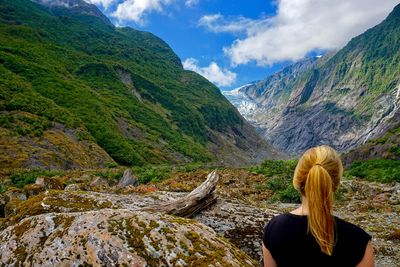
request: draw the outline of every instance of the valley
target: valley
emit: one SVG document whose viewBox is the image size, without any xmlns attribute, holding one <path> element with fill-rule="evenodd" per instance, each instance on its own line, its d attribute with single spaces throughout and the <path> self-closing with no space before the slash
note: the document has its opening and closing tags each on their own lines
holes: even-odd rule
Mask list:
<svg viewBox="0 0 400 267">
<path fill-rule="evenodd" d="M 293 186 L 292 179 L 300 154 L 313 146 L 328 144 L 339 151 L 345 170 L 338 189 L 334 195 L 334 215 L 361 227 L 372 236 L 376 266 L 400 266 L 400 19 L 400 4 L 396 7 L 383 22 L 354 38 L 341 49 L 297 61 L 264 78 L 230 91 L 221 90 L 200 74 L 185 69 L 181 59 L 166 42 L 152 33 L 115 25 L 91 0 L 2 0 L 0 7 L 0 266 L 261 266 L 263 228 L 274 216 L 294 210 L 300 203 L 300 195 Z M 178 202 L 191 194 L 199 194 L 199 186 L 211 184 L 207 177 L 213 177 L 214 182 L 204 198 L 192 198 L 190 203 Z M 172 203 L 178 209 L 193 208 L 189 214 L 176 214 L 164 208 Z"/>
</svg>

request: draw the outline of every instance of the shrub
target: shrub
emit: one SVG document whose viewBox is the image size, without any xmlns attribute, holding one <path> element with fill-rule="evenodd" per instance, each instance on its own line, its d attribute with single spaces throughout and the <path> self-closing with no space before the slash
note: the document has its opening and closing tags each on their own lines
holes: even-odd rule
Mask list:
<svg viewBox="0 0 400 267">
<path fill-rule="evenodd" d="M 134 172 L 137 176 L 139 183 L 144 184 L 144 183 L 153 182 L 157 182 L 161 180 L 165 179 L 170 176 L 172 170 L 171 167 L 144 167 L 142 168 L 136 168 L 135 167 Z"/>
<path fill-rule="evenodd" d="M 95 176 L 99 176 L 106 179 L 107 180 L 112 183 L 117 183 L 123 176 L 123 170 L 121 169 L 109 169 L 111 170 L 101 171 L 94 173 Z"/>
<path fill-rule="evenodd" d="M 13 184 L 17 187 L 21 188 L 25 185 L 34 183 L 39 176 L 52 177 L 54 176 L 61 175 L 63 171 L 55 170 L 31 169 L 33 170 L 22 171 L 18 171 L 11 174 L 10 178 Z"/>
<path fill-rule="evenodd" d="M 393 182 L 400 182 L 400 160 L 384 159 L 370 159 L 372 160 L 354 162 L 351 166 L 345 173 L 346 176 L 353 176 L 371 181 L 384 182 L 384 183 Z"/>
<path fill-rule="evenodd" d="M 292 160 L 275 160 L 267 160 L 259 166 L 251 167 L 250 171 L 261 174 L 264 174 L 266 177 L 265 188 L 269 189 L 274 192 L 274 196 L 270 199 L 273 201 L 279 201 L 291 203 L 300 203 L 300 198 L 299 194 L 292 184 L 292 180 L 294 171 L 298 161 Z"/>
</svg>

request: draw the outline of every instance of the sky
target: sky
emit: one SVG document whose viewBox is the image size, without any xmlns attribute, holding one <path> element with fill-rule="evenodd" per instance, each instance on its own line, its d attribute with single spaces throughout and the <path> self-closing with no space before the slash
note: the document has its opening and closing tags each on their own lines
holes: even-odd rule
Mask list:
<svg viewBox="0 0 400 267">
<path fill-rule="evenodd" d="M 95 5 L 117 26 L 129 26 L 136 29 L 151 32 L 166 41 L 181 59 L 185 69 L 191 70 L 201 74 L 223 90 L 230 90 L 257 80 L 263 79 L 268 75 L 281 69 L 287 65 L 307 57 L 321 55 L 328 51 L 339 49 L 354 37 L 381 22 L 400 1 L 395 0 L 206 0 L 84 0 Z"/>
</svg>

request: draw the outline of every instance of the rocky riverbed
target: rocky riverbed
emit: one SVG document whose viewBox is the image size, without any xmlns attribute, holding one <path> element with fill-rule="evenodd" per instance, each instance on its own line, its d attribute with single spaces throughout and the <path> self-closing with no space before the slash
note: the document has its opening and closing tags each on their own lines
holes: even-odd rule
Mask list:
<svg viewBox="0 0 400 267">
<path fill-rule="evenodd" d="M 70 265 L 106 263 L 110 265 L 131 265 L 135 261 L 137 266 L 238 266 L 260 266 L 262 228 L 272 216 L 294 209 L 298 205 L 267 201 L 273 193 L 259 185 L 266 181 L 264 176 L 243 170 L 222 170 L 218 172 L 221 176 L 217 190 L 218 199 L 215 204 L 197 214 L 194 218 L 190 219 L 144 211 L 143 207 L 156 206 L 181 197 L 198 186 L 206 177 L 207 171 L 197 171 L 179 174 L 159 183 L 135 186 L 129 184 L 123 188 L 111 187 L 108 182 L 97 177 L 74 177 L 75 184 L 71 184 L 64 188 L 65 180 L 73 180 L 65 177 L 43 179 L 22 189 L 12 189 L 3 194 L 0 200 L 6 217 L 0 219 L 0 260 L 3 264 L 14 265 L 52 266 L 62 264 Z M 340 186 L 341 193 L 335 207 L 336 215 L 362 227 L 373 236 L 377 266 L 399 266 L 400 250 L 400 184 L 381 184 L 355 180 L 344 180 Z"/>
</svg>

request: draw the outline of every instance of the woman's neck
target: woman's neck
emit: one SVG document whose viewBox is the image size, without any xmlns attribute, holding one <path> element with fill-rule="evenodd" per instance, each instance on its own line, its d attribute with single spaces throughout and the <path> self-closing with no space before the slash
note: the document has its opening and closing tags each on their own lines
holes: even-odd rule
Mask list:
<svg viewBox="0 0 400 267">
<path fill-rule="evenodd" d="M 307 201 L 305 197 L 302 197 L 301 202 L 302 202 L 300 206 L 296 209 L 291 211 L 290 213 L 297 215 L 308 215 L 308 212 Z"/>
</svg>

